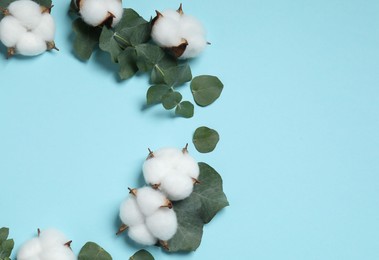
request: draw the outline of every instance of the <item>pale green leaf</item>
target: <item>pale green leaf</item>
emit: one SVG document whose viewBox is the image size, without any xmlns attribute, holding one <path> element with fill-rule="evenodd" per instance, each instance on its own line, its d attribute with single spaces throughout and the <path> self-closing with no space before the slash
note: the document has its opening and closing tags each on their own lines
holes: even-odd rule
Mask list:
<svg viewBox="0 0 379 260">
<path fill-rule="evenodd" d="M 186 118 L 190 118 L 193 116 L 194 112 L 194 106 L 191 102 L 187 101 L 184 101 L 180 103 L 176 106 L 175 113 L 177 115 Z"/>
<path fill-rule="evenodd" d="M 216 130 L 204 126 L 196 129 L 194 134 L 193 137 L 193 142 L 197 150 L 202 153 L 206 153 L 210 152 L 214 150 L 219 140 L 219 135 Z"/>
<path fill-rule="evenodd" d="M 223 87 L 222 83 L 217 77 L 208 75 L 204 75 L 200 76 L 194 77 L 191 83 L 191 89 L 195 102 L 200 106 L 205 106 L 209 105 L 215 101 L 220 95 L 222 91 Z"/>
<path fill-rule="evenodd" d="M 14 246 L 14 241 L 13 239 L 9 239 L 4 241 L 0 244 L 0 258 L 5 258 L 10 257 L 12 251 Z"/>
<path fill-rule="evenodd" d="M 1 228 L 0 229 L 0 244 L 5 241 L 8 237 L 9 233 L 9 228 L 3 227 Z"/>
<path fill-rule="evenodd" d="M 110 254 L 101 247 L 95 243 L 93 242 L 87 242 L 82 248 L 79 253 L 78 258 L 78 260 L 112 260 L 112 258 Z"/>
<path fill-rule="evenodd" d="M 132 256 L 131 256 L 129 260 L 154 260 L 154 256 L 153 258 L 152 254 L 147 251 L 143 249 L 142 249 L 138 251 Z"/>
<path fill-rule="evenodd" d="M 168 110 L 171 109 L 175 108 L 180 102 L 182 100 L 182 96 L 179 92 L 175 91 L 171 91 L 166 94 L 162 96 L 162 104 L 164 108 Z"/>
<path fill-rule="evenodd" d="M 76 54 L 79 58 L 83 60 L 87 60 L 89 59 L 97 44 L 98 44 L 101 31 L 101 29 L 97 27 L 92 27 L 83 22 L 82 18 L 77 18 L 73 23 L 73 32 L 74 30 L 76 36 L 74 42 L 74 47 L 73 47 Z"/>
<path fill-rule="evenodd" d="M 145 43 L 150 39 L 151 27 L 150 23 L 146 22 L 132 27 L 126 27 L 116 32 L 116 40 L 121 44 L 128 46 L 135 46 L 140 44 Z"/>
<path fill-rule="evenodd" d="M 188 64 L 179 64 L 181 65 L 174 66 L 167 68 L 167 69 L 159 67 L 155 66 L 153 70 L 158 70 L 158 67 L 161 71 L 156 71 L 153 77 L 153 73 L 152 76 L 151 80 L 155 83 L 164 83 L 171 87 L 176 87 L 182 85 L 187 82 L 189 82 L 192 78 L 191 70 Z"/>
<path fill-rule="evenodd" d="M 170 93 L 169 92 L 171 88 L 166 85 L 162 84 L 157 84 L 159 85 L 154 85 L 149 88 L 146 95 L 147 105 L 150 105 L 163 102 L 162 101 L 162 97 L 168 93 Z"/>
<path fill-rule="evenodd" d="M 165 55 L 164 51 L 159 47 L 157 45 L 146 43 L 135 46 L 136 52 L 137 50 L 137 66 L 140 70 L 145 72 L 151 70 Z"/>
</svg>

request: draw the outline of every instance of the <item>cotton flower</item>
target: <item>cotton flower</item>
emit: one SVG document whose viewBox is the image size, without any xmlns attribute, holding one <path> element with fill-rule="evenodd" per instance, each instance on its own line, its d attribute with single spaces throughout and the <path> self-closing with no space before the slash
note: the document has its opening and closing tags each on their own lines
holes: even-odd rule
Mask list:
<svg viewBox="0 0 379 260">
<path fill-rule="evenodd" d="M 53 229 L 47 229 L 39 232 L 39 236 L 31 239 L 23 244 L 19 250 L 17 254 L 17 260 L 76 260 L 77 258 L 69 247 L 70 242 L 60 231 Z"/>
<path fill-rule="evenodd" d="M 158 12 L 153 25 L 151 35 L 153 40 L 161 47 L 166 48 L 172 52 L 177 57 L 181 59 L 193 58 L 199 55 L 204 50 L 208 43 L 206 40 L 206 33 L 202 24 L 194 17 L 184 14 L 181 7 L 177 11 L 171 10 L 162 11 L 162 13 Z"/>
<path fill-rule="evenodd" d="M 138 225 L 144 223 L 145 219 L 145 217 L 142 213 L 138 205 L 135 197 L 133 196 L 129 196 L 128 198 L 123 201 L 120 207 L 120 211 L 119 215 L 122 222 L 127 226 L 133 226 Z"/>
<path fill-rule="evenodd" d="M 78 8 L 81 16 L 84 22 L 90 25 L 95 27 L 101 25 L 109 23 L 110 26 L 114 27 L 121 20 L 123 13 L 122 0 L 80 0 Z"/>
<path fill-rule="evenodd" d="M 166 196 L 161 192 L 150 187 L 142 187 L 137 190 L 136 195 L 136 201 L 138 206 L 141 211 L 145 216 L 149 216 L 155 212 L 157 210 L 162 207 L 172 207 L 171 202 L 167 200 Z"/>
<path fill-rule="evenodd" d="M 172 238 L 175 234 L 178 226 L 176 214 L 173 210 L 165 208 L 158 209 L 155 213 L 150 216 L 146 218 L 146 225 L 148 229 L 154 236 L 160 240 L 165 241 L 166 241 Z"/>
<path fill-rule="evenodd" d="M 17 53 L 22 55 L 31 56 L 39 55 L 47 50 L 56 49 L 54 41 L 55 33 L 55 23 L 53 18 L 50 14 L 50 8 L 39 6 L 36 2 L 29 0 L 18 0 L 11 3 L 3 12 L 5 16 L 0 22 L 0 40 L 8 49 L 8 56 L 11 56 Z"/>
<path fill-rule="evenodd" d="M 129 227 L 128 234 L 129 237 L 136 242 L 140 244 L 147 245 L 153 245 L 157 243 L 157 238 L 153 236 L 149 230 L 148 230 L 147 226 L 144 223 L 139 225 Z"/>
</svg>

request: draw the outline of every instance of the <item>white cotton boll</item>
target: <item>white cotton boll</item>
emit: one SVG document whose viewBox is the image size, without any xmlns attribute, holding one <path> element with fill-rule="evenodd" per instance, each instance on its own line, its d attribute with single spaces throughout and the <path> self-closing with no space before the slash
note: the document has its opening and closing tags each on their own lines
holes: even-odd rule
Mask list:
<svg viewBox="0 0 379 260">
<path fill-rule="evenodd" d="M 165 208 L 161 208 L 152 215 L 146 218 L 146 225 L 151 233 L 157 238 L 160 240 L 166 241 L 172 238 L 175 234 L 178 226 L 176 214 L 174 210 Z"/>
<path fill-rule="evenodd" d="M 197 56 L 204 50 L 207 45 L 207 43 L 206 39 L 202 36 L 198 35 L 200 36 L 193 37 L 186 39 L 188 43 L 187 47 L 184 52 L 180 58 L 181 59 L 193 58 Z"/>
<path fill-rule="evenodd" d="M 54 229 L 47 229 L 41 231 L 39 237 L 41 244 L 41 245 L 44 250 L 49 248 L 57 246 L 57 245 L 62 246 L 70 240 L 63 234 L 63 233 L 58 230 Z"/>
<path fill-rule="evenodd" d="M 23 55 L 30 56 L 38 55 L 46 51 L 47 47 L 46 42 L 39 37 L 34 34 L 30 32 L 26 32 L 20 39 L 16 45 L 16 48 L 17 52 Z"/>
<path fill-rule="evenodd" d="M 167 203 L 166 198 L 163 193 L 150 187 L 144 187 L 137 190 L 136 199 L 138 205 L 143 215 L 148 216 L 155 212 L 155 211 L 161 207 L 166 205 Z"/>
<path fill-rule="evenodd" d="M 205 33 L 206 35 L 205 29 L 201 23 L 194 17 L 187 15 L 183 15 L 181 19 L 179 24 L 180 28 L 180 32 L 182 33 L 182 37 L 186 39 L 187 38 L 193 36 L 200 36 L 198 35 L 205 36 Z"/>
<path fill-rule="evenodd" d="M 53 41 L 55 36 L 55 29 L 56 29 L 54 20 L 52 16 L 48 13 L 44 13 L 42 16 L 40 24 L 33 30 L 31 31 L 35 34 L 44 40 L 44 41 L 49 42 Z"/>
<path fill-rule="evenodd" d="M 128 231 L 128 235 L 131 239 L 140 244 L 145 245 L 153 245 L 157 243 L 157 238 L 154 237 L 148 229 L 146 225 L 144 224 L 140 224 L 140 225 L 129 227 Z"/>
<path fill-rule="evenodd" d="M 192 193 L 193 189 L 193 181 L 189 176 L 181 174 L 170 174 L 163 179 L 160 186 L 161 191 L 167 195 L 167 198 L 173 201 L 182 200 L 188 197 Z"/>
<path fill-rule="evenodd" d="M 124 9 L 123 11 L 122 2 L 119 0 L 113 0 L 107 2 L 108 8 L 107 8 L 109 12 L 113 14 L 114 16 L 112 24 L 112 28 L 113 27 L 118 24 L 118 23 L 121 19 L 123 14 Z"/>
<path fill-rule="evenodd" d="M 164 16 L 157 19 L 153 27 L 152 28 L 151 36 L 155 43 L 156 42 L 159 46 L 164 47 L 172 47 L 180 45 L 182 41 L 182 36 L 181 38 L 178 23 L 179 22 L 175 20 Z"/>
<path fill-rule="evenodd" d="M 144 223 L 144 216 L 140 210 L 140 208 L 138 207 L 136 199 L 133 197 L 129 197 L 123 201 L 120 206 L 120 211 L 119 215 L 122 222 L 129 227 L 131 226 L 138 225 Z"/>
<path fill-rule="evenodd" d="M 40 7 L 36 2 L 29 0 L 19 0 L 11 3 L 7 8 L 10 14 L 20 21 L 21 24 L 25 27 L 30 30 L 34 29 L 40 22 L 42 15 Z"/>
<path fill-rule="evenodd" d="M 165 18 L 169 18 L 174 21 L 179 21 L 181 18 L 181 16 L 178 11 L 170 9 L 169 9 L 167 10 L 166 10 L 161 13 Z"/>
<path fill-rule="evenodd" d="M 23 27 L 17 19 L 12 16 L 8 15 L 10 16 L 5 16 L 0 22 L 0 39 L 3 44 L 7 47 L 15 47 L 17 43 L 24 33 L 25 34 L 27 31 L 27 29 Z"/>
<path fill-rule="evenodd" d="M 143 174 L 146 182 L 153 185 L 156 184 L 160 184 L 161 181 L 166 175 L 171 173 L 176 170 L 176 164 L 182 155 L 182 151 L 178 149 L 174 148 L 163 148 L 153 152 L 153 157 L 146 160 L 143 165 Z"/>
<path fill-rule="evenodd" d="M 43 260 L 74 260 L 78 259 L 76 257 L 70 248 L 66 246 L 61 245 L 59 246 L 55 246 L 47 249 L 43 251 L 40 255 L 40 259 Z"/>
<path fill-rule="evenodd" d="M 188 153 L 184 153 L 182 158 L 180 162 L 180 173 L 188 176 L 194 179 L 197 179 L 200 173 L 200 169 L 198 164 L 196 160 L 190 155 Z"/>
<path fill-rule="evenodd" d="M 37 238 L 32 238 L 32 239 L 24 243 L 19 250 L 17 254 L 17 260 L 37 260 L 41 259 L 37 256 L 42 252 L 42 247 L 39 239 Z"/>
<path fill-rule="evenodd" d="M 108 11 L 106 7 L 106 3 L 105 1 L 93 0 L 82 0 L 82 3 L 79 11 L 81 16 L 85 23 L 86 23 L 93 26 L 97 26 L 101 24 L 108 16 Z"/>
</svg>

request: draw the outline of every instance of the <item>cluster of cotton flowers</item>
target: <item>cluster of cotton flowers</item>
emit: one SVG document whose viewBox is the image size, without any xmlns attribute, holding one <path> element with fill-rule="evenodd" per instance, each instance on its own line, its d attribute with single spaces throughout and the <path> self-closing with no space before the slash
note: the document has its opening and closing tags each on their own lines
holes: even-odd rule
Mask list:
<svg viewBox="0 0 379 260">
<path fill-rule="evenodd" d="M 48 229 L 42 231 L 38 230 L 38 237 L 33 238 L 22 245 L 17 255 L 17 260 L 76 260 L 77 258 L 72 251 L 70 247 L 71 242 L 60 231 L 53 229 Z"/>
<path fill-rule="evenodd" d="M 177 201 L 187 198 L 192 193 L 194 184 L 199 183 L 197 179 L 199 175 L 199 167 L 194 158 L 190 156 L 186 147 L 181 150 L 174 148 L 163 148 L 154 152 L 150 151 L 149 155 L 143 165 L 143 172 L 145 180 L 151 186 L 147 186 L 137 189 L 130 189 L 130 195 L 122 203 L 120 207 L 120 218 L 123 224 L 118 233 L 120 233 L 128 229 L 128 234 L 130 238 L 138 243 L 145 245 L 153 245 L 160 242 L 163 247 L 168 248 L 167 241 L 173 237 L 177 231 L 178 225 L 176 215 L 171 201 Z"/>
<path fill-rule="evenodd" d="M 55 23 L 53 18 L 50 13 L 52 7 L 44 7 L 39 5 L 35 2 L 30 0 L 18 0 L 13 2 L 4 10 L 2 10 L 5 16 L 0 22 L 0 40 L 8 49 L 8 57 L 12 56 L 17 53 L 22 55 L 31 56 L 39 55 L 47 50 L 57 49 L 54 42 L 55 32 Z"/>
<path fill-rule="evenodd" d="M 122 0 L 76 0 L 75 2 L 81 16 L 84 22 L 94 27 L 102 25 L 108 25 L 114 27 L 121 20 L 123 13 Z"/>
<path fill-rule="evenodd" d="M 175 211 L 172 208 L 172 203 L 165 197 L 163 193 L 150 187 L 146 186 L 138 189 L 131 189 L 130 196 L 123 201 L 120 207 L 120 218 L 123 224 L 118 233 L 120 233 L 128 228 L 128 236 L 136 242 L 145 245 L 153 245 L 160 241 L 162 245 L 165 245 L 167 240 L 171 239 L 176 232 L 178 224 Z"/>
<path fill-rule="evenodd" d="M 168 10 L 161 12 L 156 11 L 157 15 L 154 19 L 151 35 L 153 40 L 161 47 L 169 49 L 177 57 L 181 59 L 193 58 L 199 55 L 205 48 L 208 43 L 205 38 L 206 34 L 204 27 L 196 18 L 183 13 L 182 6 L 180 6 L 178 10 Z"/>
</svg>

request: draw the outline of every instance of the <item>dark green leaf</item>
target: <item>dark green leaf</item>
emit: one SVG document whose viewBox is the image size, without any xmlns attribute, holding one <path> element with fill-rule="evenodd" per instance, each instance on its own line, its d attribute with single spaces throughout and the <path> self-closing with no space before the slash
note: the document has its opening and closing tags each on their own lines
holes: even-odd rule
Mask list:
<svg viewBox="0 0 379 260">
<path fill-rule="evenodd" d="M 169 92 L 171 88 L 166 85 L 162 84 L 158 84 L 160 85 L 154 85 L 152 86 L 148 89 L 146 97 L 147 101 L 147 105 L 150 105 L 163 102 L 162 101 L 162 97 Z"/>
<path fill-rule="evenodd" d="M 93 52 L 96 45 L 98 44 L 101 31 L 101 29 L 97 27 L 92 27 L 83 22 L 82 18 L 77 18 L 73 23 L 73 31 L 75 32 L 76 36 L 74 42 L 74 50 L 76 54 L 80 59 L 84 60 L 88 60 Z"/>
<path fill-rule="evenodd" d="M 0 259 L 10 257 L 12 251 L 14 246 L 14 242 L 13 239 L 9 239 L 4 241 L 0 244 Z"/>
<path fill-rule="evenodd" d="M 194 197 L 200 200 L 201 204 L 200 215 L 204 223 L 209 223 L 218 212 L 223 208 L 229 205 L 227 198 L 223 191 L 222 179 L 215 169 L 203 162 L 199 162 L 200 171 L 199 180 L 200 184 L 196 185 L 193 192 L 190 197 Z"/>
<path fill-rule="evenodd" d="M 125 8 L 124 11 L 123 15 L 120 21 L 115 28 L 116 33 L 117 32 L 119 32 L 123 29 L 129 27 L 133 27 L 142 24 L 147 23 L 147 21 L 140 16 L 137 12 L 130 8 Z"/>
<path fill-rule="evenodd" d="M 198 212 L 199 212 L 201 206 L 199 198 L 197 196 L 193 197 L 192 195 L 183 201 L 174 202 L 174 209 L 176 213 L 178 221 L 178 228 L 176 233 L 172 239 L 168 241 L 169 251 L 173 252 L 182 251 L 195 251 L 199 246 L 201 242 L 203 231 L 203 226 L 204 224 Z"/>
<path fill-rule="evenodd" d="M 191 118 L 193 116 L 194 112 L 194 106 L 191 102 L 187 101 L 184 101 L 177 105 L 175 112 L 176 115 L 181 116 L 185 118 Z"/>
<path fill-rule="evenodd" d="M 119 44 L 115 39 L 113 30 L 108 28 L 109 27 L 104 26 L 102 29 L 99 40 L 99 45 L 100 49 L 109 53 L 110 53 L 112 61 L 116 63 L 118 62 L 118 58 L 119 54 L 123 51 Z"/>
<path fill-rule="evenodd" d="M 157 45 L 146 43 L 138 45 L 135 48 L 137 52 L 137 66 L 140 70 L 145 72 L 150 70 L 163 58 L 165 54 L 163 50 L 159 47 Z"/>
<path fill-rule="evenodd" d="M 95 243 L 93 242 L 87 242 L 82 248 L 79 253 L 78 258 L 78 260 L 112 260 L 112 258 L 110 254 L 101 247 Z"/>
<path fill-rule="evenodd" d="M 158 66 L 155 66 L 153 70 L 157 70 L 155 74 L 154 73 L 154 77 L 152 73 L 152 81 L 157 82 L 162 81 L 171 87 L 176 87 L 181 85 L 191 80 L 192 78 L 191 70 L 188 64 L 183 64 L 175 66 L 165 69 L 161 68 L 160 71 Z"/>
<path fill-rule="evenodd" d="M 170 91 L 170 92 L 164 95 L 163 94 L 162 101 L 162 105 L 163 105 L 165 109 L 170 110 L 168 109 L 172 109 L 178 105 L 182 99 L 182 95 L 178 92 L 174 91 Z"/>
<path fill-rule="evenodd" d="M 0 244 L 5 241 L 8 237 L 9 233 L 9 228 L 3 227 L 1 228 L 0 229 Z"/>
<path fill-rule="evenodd" d="M 209 105 L 215 101 L 220 95 L 222 91 L 223 87 L 222 83 L 217 77 L 208 75 L 204 75 L 200 76 L 194 77 L 191 83 L 191 89 L 195 102 L 200 106 L 205 106 Z"/>
<path fill-rule="evenodd" d="M 116 32 L 116 36 L 117 36 L 116 40 L 118 39 L 120 44 L 124 44 L 128 46 L 135 46 L 140 44 L 145 43 L 150 39 L 151 27 L 150 23 L 146 22 L 145 23 L 136 25 L 137 26 L 130 27 L 126 27 L 121 30 Z"/>
<path fill-rule="evenodd" d="M 138 251 L 134 254 L 134 255 L 130 257 L 130 260 L 154 260 L 154 257 L 147 251 L 143 249 Z"/>
<path fill-rule="evenodd" d="M 130 78 L 134 75 L 135 75 L 138 70 L 137 66 L 136 65 L 136 53 L 134 48 L 130 47 L 128 48 L 127 48 L 119 54 L 118 59 L 118 60 L 120 67 L 119 75 L 121 79 L 125 80 Z"/>
<path fill-rule="evenodd" d="M 210 152 L 214 150 L 219 140 L 219 134 L 213 129 L 204 126 L 196 129 L 194 134 L 193 137 L 193 142 L 197 150 L 202 153 L 206 153 Z"/>
</svg>

